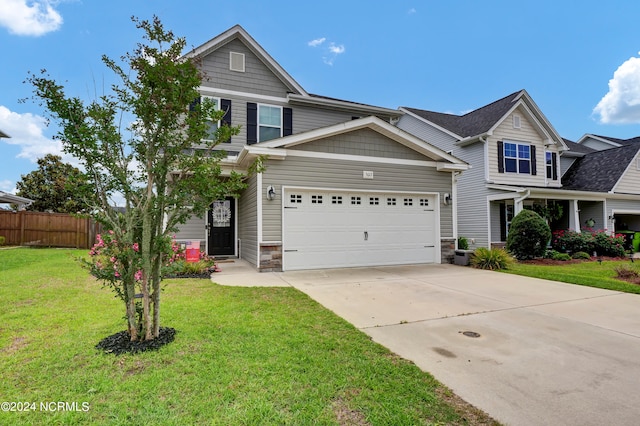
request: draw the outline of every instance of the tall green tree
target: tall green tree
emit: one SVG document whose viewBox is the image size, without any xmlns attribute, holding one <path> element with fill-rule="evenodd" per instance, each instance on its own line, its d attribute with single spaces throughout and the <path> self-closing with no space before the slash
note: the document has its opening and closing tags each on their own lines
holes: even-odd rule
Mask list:
<svg viewBox="0 0 640 426">
<path fill-rule="evenodd" d="M 88 210 L 93 194 L 93 188 L 87 176 L 77 168 L 72 165 L 62 161 L 62 157 L 52 154 L 48 154 L 44 157 L 37 160 L 38 168 L 30 173 L 21 176 L 21 180 L 17 182 L 17 195 L 34 200 L 26 209 L 33 211 L 47 211 L 59 213 L 82 213 Z"/>
<path fill-rule="evenodd" d="M 103 62 L 122 82 L 112 87 L 112 92 L 87 103 L 77 97 L 68 96 L 63 86 L 51 79 L 45 71 L 29 76 L 28 81 L 33 85 L 35 98 L 40 101 L 60 128 L 57 139 L 61 141 L 65 151 L 79 158 L 95 185 L 97 194 L 94 210 L 97 219 L 109 229 L 109 238 L 100 243 L 114 245 L 112 260 L 115 273 L 100 275 L 124 302 L 129 333 L 132 340 L 149 340 L 159 336 L 160 316 L 161 268 L 169 247 L 171 234 L 192 215 L 202 215 L 213 200 L 236 195 L 245 187 L 242 174 L 235 172 L 222 176 L 220 161 L 225 154 L 213 148 L 239 131 L 237 127 L 221 126 L 211 135 L 208 123 L 220 120 L 224 114 L 208 102 L 194 102 L 199 96 L 198 88 L 205 77 L 196 59 L 181 56 L 187 42 L 165 29 L 158 17 L 150 21 L 132 18 L 137 28 L 143 30 L 143 39 L 132 53 L 127 53 L 118 61 L 102 56 Z M 124 214 L 111 208 L 111 198 L 117 194 L 124 198 Z M 206 149 L 191 149 L 207 143 Z M 126 128 L 121 127 L 123 122 L 131 122 Z"/>
</svg>

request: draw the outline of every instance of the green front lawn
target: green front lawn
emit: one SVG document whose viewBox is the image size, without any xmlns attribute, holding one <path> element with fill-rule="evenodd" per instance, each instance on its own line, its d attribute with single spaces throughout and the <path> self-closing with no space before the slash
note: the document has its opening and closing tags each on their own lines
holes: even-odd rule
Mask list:
<svg viewBox="0 0 640 426">
<path fill-rule="evenodd" d="M 520 263 L 516 263 L 502 272 L 533 277 L 612 290 L 640 294 L 640 285 L 629 283 L 616 279 L 616 273 L 615 268 L 623 266 L 628 268 L 632 268 L 640 272 L 640 259 L 633 263 L 628 260 L 623 261 L 604 261 L 600 263 L 596 261 L 588 261 L 580 263 L 576 263 L 555 265 L 543 265 Z"/>
<path fill-rule="evenodd" d="M 102 288 L 72 259 L 85 251 L 20 248 L 0 251 L 0 401 L 16 402 L 12 407 L 30 411 L 0 411 L 0 424 L 55 424 L 178 425 L 205 424 L 233 425 L 292 424 L 412 425 L 417 424 L 495 424 L 486 415 L 469 406 L 413 364 L 398 357 L 294 288 L 243 288 L 219 286 L 206 279 L 167 279 L 162 308 L 163 326 L 177 328 L 176 340 L 158 351 L 132 355 L 115 356 L 98 352 L 93 346 L 103 338 L 124 329 L 122 305 L 109 290 Z"/>
</svg>

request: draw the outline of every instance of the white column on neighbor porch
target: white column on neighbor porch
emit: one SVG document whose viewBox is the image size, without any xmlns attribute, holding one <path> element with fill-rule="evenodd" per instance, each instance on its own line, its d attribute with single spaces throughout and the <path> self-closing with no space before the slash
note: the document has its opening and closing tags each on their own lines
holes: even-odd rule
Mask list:
<svg viewBox="0 0 640 426">
<path fill-rule="evenodd" d="M 569 229 L 571 229 L 580 232 L 581 227 L 580 226 L 580 217 L 578 205 L 578 200 L 569 200 Z"/>
</svg>

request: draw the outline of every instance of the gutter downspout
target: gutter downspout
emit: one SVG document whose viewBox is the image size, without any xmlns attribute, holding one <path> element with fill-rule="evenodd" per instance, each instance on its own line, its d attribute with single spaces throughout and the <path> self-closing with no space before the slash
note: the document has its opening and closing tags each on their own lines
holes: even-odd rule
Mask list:
<svg viewBox="0 0 640 426">
<path fill-rule="evenodd" d="M 452 174 L 452 187 L 451 191 L 452 203 L 452 222 L 453 228 L 454 246 L 457 251 L 458 248 L 458 213 L 457 204 L 458 199 L 457 184 L 457 179 L 461 172 L 455 170 Z"/>
</svg>

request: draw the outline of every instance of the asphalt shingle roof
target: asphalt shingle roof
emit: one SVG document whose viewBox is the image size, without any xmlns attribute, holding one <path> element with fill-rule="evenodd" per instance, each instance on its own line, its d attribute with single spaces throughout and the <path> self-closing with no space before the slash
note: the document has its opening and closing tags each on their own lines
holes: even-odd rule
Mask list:
<svg viewBox="0 0 640 426">
<path fill-rule="evenodd" d="M 513 106 L 514 101 L 518 98 L 522 91 L 518 91 L 482 107 L 461 116 L 430 111 L 407 107 L 402 107 L 408 111 L 456 134 L 464 138 L 483 134 L 492 128 Z"/>
<path fill-rule="evenodd" d="M 568 189 L 599 192 L 607 192 L 612 190 L 628 166 L 640 149 L 640 143 L 638 144 L 629 144 L 621 147 L 592 152 L 581 158 L 577 159 L 564 175 L 562 179 L 563 189 Z"/>
<path fill-rule="evenodd" d="M 563 140 L 565 144 L 569 148 L 570 152 L 573 152 L 585 154 L 593 152 L 594 152 L 598 151 L 594 149 L 581 144 L 576 143 L 565 138 L 563 138 Z"/>
</svg>

